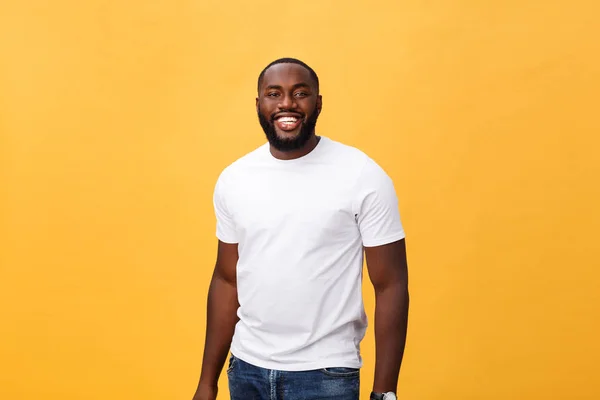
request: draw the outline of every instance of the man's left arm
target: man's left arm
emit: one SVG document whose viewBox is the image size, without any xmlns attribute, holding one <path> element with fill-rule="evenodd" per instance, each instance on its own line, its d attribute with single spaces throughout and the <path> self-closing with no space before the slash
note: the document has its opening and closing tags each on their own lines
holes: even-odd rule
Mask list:
<svg viewBox="0 0 600 400">
<path fill-rule="evenodd" d="M 406 339 L 409 303 L 407 262 L 405 240 L 401 239 L 392 243 L 370 247 L 365 247 L 365 251 L 368 273 L 374 288 L 376 301 L 374 322 L 375 328 L 376 359 L 373 391 L 379 393 L 396 392 L 400 368 L 404 352 Z"/>
</svg>

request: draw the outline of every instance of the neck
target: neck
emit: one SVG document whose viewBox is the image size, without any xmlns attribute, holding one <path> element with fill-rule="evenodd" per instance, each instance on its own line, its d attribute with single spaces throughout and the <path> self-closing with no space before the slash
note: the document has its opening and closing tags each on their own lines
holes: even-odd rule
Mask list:
<svg viewBox="0 0 600 400">
<path fill-rule="evenodd" d="M 282 151 L 278 150 L 271 145 L 270 146 L 270 151 L 273 156 L 274 157 L 281 160 L 290 160 L 299 158 L 304 156 L 308 154 L 313 150 L 314 150 L 320 140 L 320 136 L 317 136 L 313 133 L 306 143 L 300 148 L 294 150 L 288 151 Z"/>
</svg>

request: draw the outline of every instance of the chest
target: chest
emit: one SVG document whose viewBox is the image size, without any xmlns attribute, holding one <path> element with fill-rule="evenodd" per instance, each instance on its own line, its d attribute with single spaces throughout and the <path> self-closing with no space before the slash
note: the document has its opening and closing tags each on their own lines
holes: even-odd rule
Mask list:
<svg viewBox="0 0 600 400">
<path fill-rule="evenodd" d="M 311 236 L 322 241 L 342 239 L 349 234 L 353 234 L 358 230 L 354 214 L 354 204 L 353 181 L 330 172 L 325 171 L 317 174 L 295 173 L 277 173 L 266 176 L 250 176 L 238 183 L 231 199 L 231 212 L 239 233 L 243 236 L 255 236 L 263 234 L 274 235 L 296 235 Z"/>
</svg>

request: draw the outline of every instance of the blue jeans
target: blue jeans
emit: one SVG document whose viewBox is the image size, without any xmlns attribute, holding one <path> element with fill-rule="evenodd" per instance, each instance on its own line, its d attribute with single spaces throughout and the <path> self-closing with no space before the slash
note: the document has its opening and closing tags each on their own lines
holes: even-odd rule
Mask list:
<svg viewBox="0 0 600 400">
<path fill-rule="evenodd" d="M 359 400 L 359 369 L 349 368 L 329 368 L 306 371 L 283 371 L 264 369 L 245 362 L 234 356 L 231 356 L 227 371 L 231 400 L 324 400 L 328 399 L 343 400 Z"/>
</svg>

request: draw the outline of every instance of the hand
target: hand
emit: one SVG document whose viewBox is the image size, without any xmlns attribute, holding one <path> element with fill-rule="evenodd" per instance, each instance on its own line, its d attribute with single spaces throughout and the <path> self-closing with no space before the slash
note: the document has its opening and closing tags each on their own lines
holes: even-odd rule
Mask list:
<svg viewBox="0 0 600 400">
<path fill-rule="evenodd" d="M 195 394 L 192 400 L 216 400 L 217 398 L 218 387 L 217 386 L 213 386 L 207 385 L 200 383 L 202 384 L 199 384 Z"/>
</svg>

